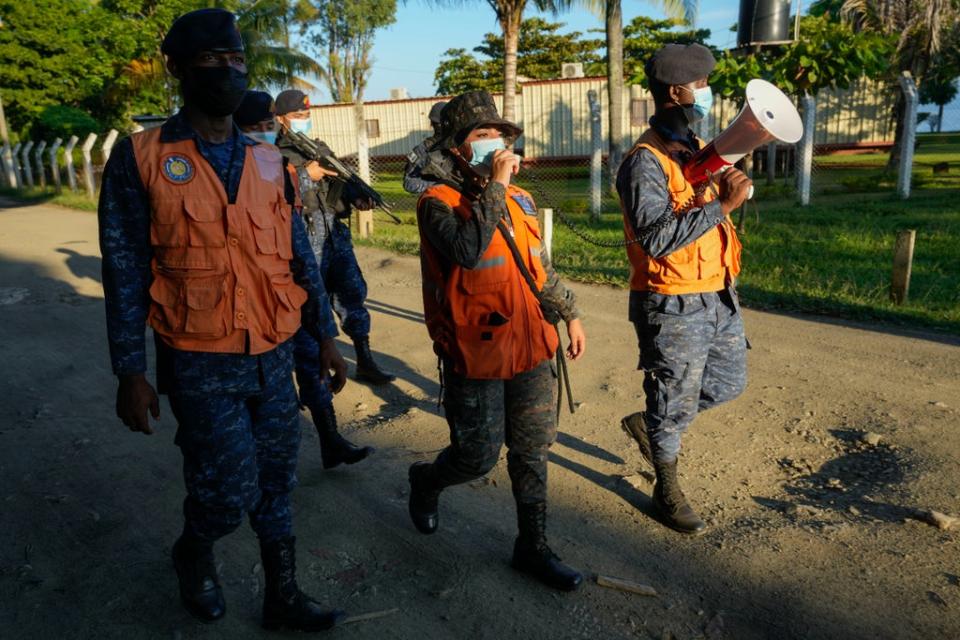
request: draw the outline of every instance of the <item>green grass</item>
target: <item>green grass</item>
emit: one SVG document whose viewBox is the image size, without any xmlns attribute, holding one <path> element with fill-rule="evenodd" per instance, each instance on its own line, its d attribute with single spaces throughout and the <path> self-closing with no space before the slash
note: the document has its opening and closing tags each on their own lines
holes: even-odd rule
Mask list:
<svg viewBox="0 0 960 640">
<path fill-rule="evenodd" d="M 0 188 L 0 196 L 8 197 L 23 202 L 35 204 L 47 203 L 85 211 L 97 212 L 97 200 L 90 199 L 85 193 L 74 193 L 65 188 L 60 194 L 56 194 L 52 189 L 46 189 L 34 188 L 20 191 L 8 188 Z"/>
</svg>

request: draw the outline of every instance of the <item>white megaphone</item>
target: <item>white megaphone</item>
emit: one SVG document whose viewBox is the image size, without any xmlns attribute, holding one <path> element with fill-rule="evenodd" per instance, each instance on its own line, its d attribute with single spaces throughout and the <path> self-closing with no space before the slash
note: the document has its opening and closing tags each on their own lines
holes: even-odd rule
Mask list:
<svg viewBox="0 0 960 640">
<path fill-rule="evenodd" d="M 803 126 L 799 113 L 789 97 L 771 83 L 761 79 L 753 79 L 746 85 L 746 104 L 732 123 L 708 144 L 690 158 L 683 168 L 684 177 L 692 186 L 696 187 L 715 175 L 727 169 L 757 147 L 776 140 L 792 144 L 797 142 L 803 136 Z M 748 198 L 753 196 L 752 186 Z"/>
</svg>

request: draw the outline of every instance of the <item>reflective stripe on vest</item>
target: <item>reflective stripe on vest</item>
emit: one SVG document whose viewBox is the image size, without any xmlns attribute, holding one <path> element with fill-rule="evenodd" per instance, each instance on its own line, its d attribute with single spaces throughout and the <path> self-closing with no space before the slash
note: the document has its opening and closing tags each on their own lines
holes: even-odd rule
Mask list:
<svg viewBox="0 0 960 640">
<path fill-rule="evenodd" d="M 151 205 L 150 241 L 153 249 L 151 299 L 148 322 L 165 343 L 177 349 L 191 351 L 259 354 L 270 350 L 293 335 L 300 326 L 300 308 L 307 298 L 306 292 L 293 282 L 290 264 L 292 257 L 291 209 L 284 199 L 283 167 L 278 149 L 266 144 L 245 147 L 245 161 L 235 204 L 229 204 L 222 182 L 208 162 L 198 152 L 193 140 L 160 142 L 160 127 L 132 135 L 134 153 Z"/>
<path fill-rule="evenodd" d="M 470 269 L 449 263 L 423 235 L 422 205 L 426 199 L 436 199 L 450 206 L 454 213 L 465 221 L 473 216 L 472 203 L 456 190 L 446 185 L 435 185 L 423 193 L 418 206 L 418 221 L 421 225 L 421 258 L 425 320 L 436 352 L 451 359 L 457 373 L 473 379 L 509 379 L 520 373 L 531 370 L 544 360 L 552 357 L 560 342 L 555 328 L 544 319 L 539 303 L 515 263 L 508 245 L 499 232 L 495 232 L 489 246 L 475 267 Z M 540 232 L 537 216 L 527 214 L 513 196 L 530 198 L 529 194 L 511 185 L 506 191 L 506 203 L 514 233 L 514 238 L 521 255 L 529 257 L 527 267 L 541 289 L 546 281 L 546 272 L 540 260 Z"/>
<path fill-rule="evenodd" d="M 740 271 L 741 245 L 732 222 L 728 218 L 722 223 L 712 228 L 693 242 L 662 258 L 651 258 L 636 241 L 627 245 L 627 252 L 631 267 L 630 282 L 631 290 L 673 294 L 699 293 L 722 290 Z M 626 157 L 628 158 L 642 149 L 650 150 L 660 163 L 666 176 L 669 195 L 674 211 L 678 212 L 695 199 L 695 191 L 683 176 L 681 165 L 673 159 L 663 141 L 652 129 L 647 129 Z M 623 211 L 624 234 L 629 242 L 636 238 L 628 212 Z M 713 191 L 708 190 L 700 197 L 703 204 L 714 200 Z"/>
</svg>

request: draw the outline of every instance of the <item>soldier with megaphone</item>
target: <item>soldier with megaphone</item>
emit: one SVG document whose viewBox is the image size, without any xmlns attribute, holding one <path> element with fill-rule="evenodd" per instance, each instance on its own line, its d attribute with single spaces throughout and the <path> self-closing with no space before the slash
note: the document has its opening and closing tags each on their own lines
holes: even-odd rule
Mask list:
<svg viewBox="0 0 960 640">
<path fill-rule="evenodd" d="M 665 524 L 688 535 L 704 533 L 706 526 L 687 501 L 679 485 L 677 467 L 681 438 L 698 413 L 739 396 L 746 384 L 746 343 L 735 279 L 740 269 L 741 246 L 729 215 L 749 197 L 752 182 L 741 172 L 731 167 L 712 180 L 693 185 L 684 177 L 684 164 L 705 145 L 689 128 L 708 114 L 713 101 L 707 78 L 716 64 L 711 52 L 702 45 L 668 44 L 656 52 L 644 65 L 649 87 L 656 106 L 649 129 L 642 135 L 619 167 L 617 182 L 631 267 L 629 317 L 636 329 L 640 349 L 639 368 L 644 371 L 645 410 L 624 418 L 622 425 L 657 471 L 653 500 Z"/>
</svg>

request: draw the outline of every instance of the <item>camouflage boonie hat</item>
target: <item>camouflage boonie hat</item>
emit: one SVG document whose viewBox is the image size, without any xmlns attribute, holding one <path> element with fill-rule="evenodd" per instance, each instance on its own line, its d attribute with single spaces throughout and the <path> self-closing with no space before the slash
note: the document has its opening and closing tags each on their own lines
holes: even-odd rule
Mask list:
<svg viewBox="0 0 960 640">
<path fill-rule="evenodd" d="M 493 97 L 487 91 L 472 91 L 459 95 L 448 102 L 441 113 L 442 134 L 432 149 L 447 149 L 458 146 L 470 131 L 481 126 L 492 126 L 503 130 L 504 138 L 510 141 L 514 140 L 522 134 L 522 130 L 518 125 L 502 118 L 497 111 Z"/>
</svg>

